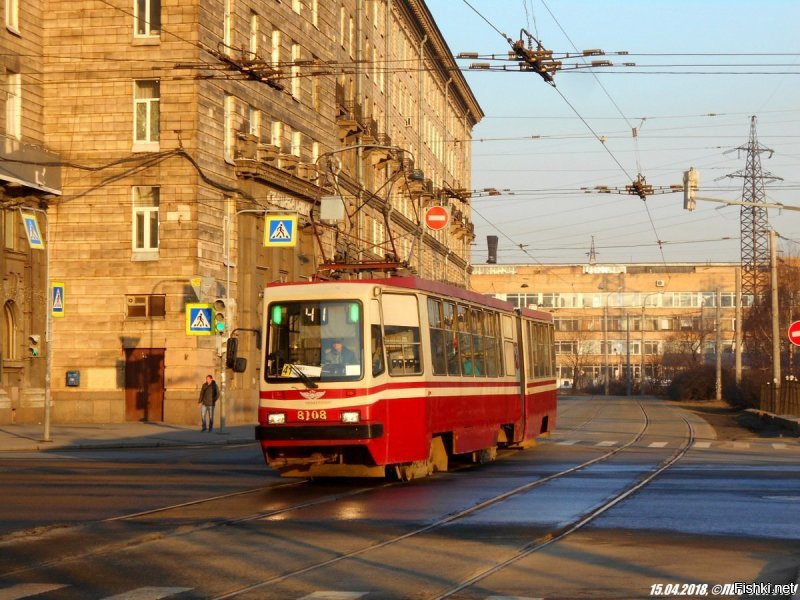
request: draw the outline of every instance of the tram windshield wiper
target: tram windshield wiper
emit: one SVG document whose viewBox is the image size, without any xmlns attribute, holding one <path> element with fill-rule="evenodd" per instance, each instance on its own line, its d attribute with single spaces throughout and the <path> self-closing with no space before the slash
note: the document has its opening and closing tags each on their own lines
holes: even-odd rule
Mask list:
<svg viewBox="0 0 800 600">
<path fill-rule="evenodd" d="M 292 363 L 287 363 L 292 369 L 299 377 L 308 388 L 313 389 L 318 388 L 318 384 L 311 380 L 309 376 L 304 373 L 299 367 Z"/>
</svg>

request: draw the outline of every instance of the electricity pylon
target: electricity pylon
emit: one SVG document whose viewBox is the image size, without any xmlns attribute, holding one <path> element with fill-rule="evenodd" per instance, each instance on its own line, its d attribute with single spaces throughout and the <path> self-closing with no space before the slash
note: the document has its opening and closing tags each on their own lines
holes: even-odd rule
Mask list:
<svg viewBox="0 0 800 600">
<path fill-rule="evenodd" d="M 734 150 L 747 152 L 746 165 L 745 169 L 725 176 L 730 178 L 739 177 L 744 178 L 742 198 L 749 205 L 742 205 L 740 211 L 740 219 L 742 282 L 742 296 L 750 295 L 756 305 L 765 300 L 769 285 L 770 272 L 769 226 L 764 187 L 766 181 L 774 181 L 783 179 L 762 170 L 760 154 L 766 152 L 772 157 L 773 150 L 762 146 L 758 141 L 756 131 L 756 117 L 752 115 L 749 142 L 744 146 L 740 146 Z"/>
</svg>

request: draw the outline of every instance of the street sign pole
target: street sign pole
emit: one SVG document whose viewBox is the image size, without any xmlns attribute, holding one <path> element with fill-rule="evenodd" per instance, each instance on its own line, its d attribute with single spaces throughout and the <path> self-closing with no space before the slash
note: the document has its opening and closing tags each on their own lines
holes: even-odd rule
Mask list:
<svg viewBox="0 0 800 600">
<path fill-rule="evenodd" d="M 45 342 L 46 346 L 45 353 L 44 396 L 44 419 L 43 442 L 51 442 L 51 386 L 52 346 L 51 334 L 52 326 L 52 300 L 50 286 L 50 247 L 51 241 L 48 215 L 46 211 L 38 208 L 28 207 L 20 207 L 20 213 L 26 228 L 31 249 L 45 249 L 45 282 L 44 287 L 47 299 L 45 307 L 46 314 L 45 319 Z M 38 233 L 38 226 L 35 221 L 35 215 L 33 215 L 33 222 L 30 221 L 31 217 L 26 217 L 24 211 L 43 214 L 45 222 L 45 240 L 35 238 Z M 34 230 L 34 236 L 30 235 Z"/>
</svg>

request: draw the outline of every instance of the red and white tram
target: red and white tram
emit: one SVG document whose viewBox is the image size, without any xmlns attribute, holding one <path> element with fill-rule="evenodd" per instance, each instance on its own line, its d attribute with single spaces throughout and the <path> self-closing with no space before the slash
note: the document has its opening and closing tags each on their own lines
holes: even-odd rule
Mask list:
<svg viewBox="0 0 800 600">
<path fill-rule="evenodd" d="M 381 477 L 393 473 L 406 480 L 447 469 L 449 459 L 459 454 L 480 462 L 494 459 L 498 446 L 527 445 L 554 428 L 556 416 L 553 321 L 551 314 L 524 309 L 517 311 L 511 304 L 449 285 L 406 276 L 381 279 L 280 284 L 265 289 L 263 367 L 256 434 L 268 464 L 285 476 L 330 476 Z"/>
</svg>

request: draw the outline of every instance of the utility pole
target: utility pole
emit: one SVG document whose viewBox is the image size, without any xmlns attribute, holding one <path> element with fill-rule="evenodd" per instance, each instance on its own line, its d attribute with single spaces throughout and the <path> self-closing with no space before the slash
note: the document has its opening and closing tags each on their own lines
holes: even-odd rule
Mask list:
<svg viewBox="0 0 800 600">
<path fill-rule="evenodd" d="M 772 351 L 774 388 L 776 395 L 776 403 L 779 397 L 778 395 L 781 385 L 780 339 L 779 320 L 778 281 L 777 276 L 777 250 L 776 245 L 777 237 L 774 230 L 770 230 L 769 234 L 770 258 L 771 288 L 772 320 Z"/>
<path fill-rule="evenodd" d="M 716 376 L 715 381 L 716 401 L 722 401 L 722 359 L 721 336 L 720 309 L 721 311 L 721 291 L 717 288 L 715 296 L 715 334 L 716 364 Z"/>
</svg>

